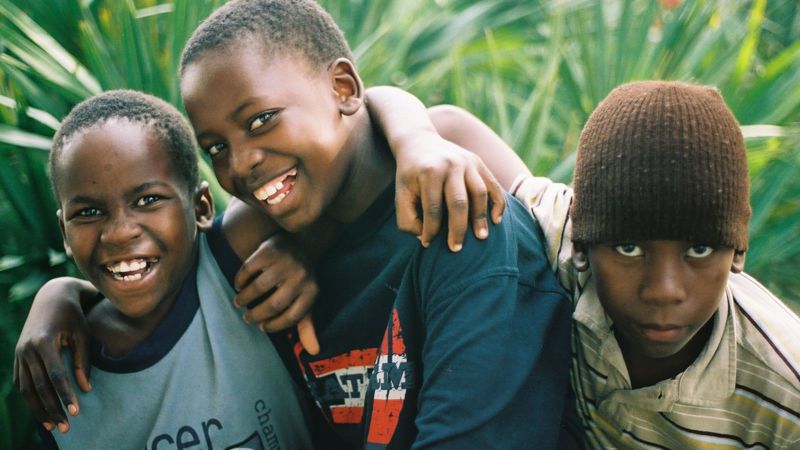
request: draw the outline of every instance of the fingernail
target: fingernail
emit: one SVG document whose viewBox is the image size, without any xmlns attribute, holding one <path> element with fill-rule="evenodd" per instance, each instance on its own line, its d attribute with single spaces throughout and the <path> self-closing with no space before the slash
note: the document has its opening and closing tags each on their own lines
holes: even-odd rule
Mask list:
<svg viewBox="0 0 800 450">
<path fill-rule="evenodd" d="M 454 244 L 450 246 L 452 252 L 459 252 L 462 248 L 463 247 L 462 244 Z"/>
<path fill-rule="evenodd" d="M 502 216 L 498 216 L 495 221 L 495 224 L 500 224 L 502 221 L 502 217 L 504 216 L 500 215 Z"/>
<path fill-rule="evenodd" d="M 43 427 L 48 431 L 52 431 L 55 427 L 55 425 L 49 422 L 43 422 Z"/>
<path fill-rule="evenodd" d="M 62 422 L 58 424 L 58 428 L 61 433 L 65 433 L 69 430 L 69 426 L 67 423 L 63 422 Z"/>
<path fill-rule="evenodd" d="M 488 229 L 485 227 L 481 226 L 478 231 L 478 238 L 480 239 L 484 239 L 488 237 Z"/>
<path fill-rule="evenodd" d="M 69 404 L 68 407 L 68 411 L 70 415 L 75 416 L 78 414 L 78 409 L 76 405 L 74 404 Z"/>
<path fill-rule="evenodd" d="M 242 316 L 245 323 L 250 324 L 252 323 L 250 317 L 251 316 L 247 313 L 246 313 Z"/>
<path fill-rule="evenodd" d="M 93 388 L 90 382 L 88 385 L 88 390 L 87 392 L 92 390 Z"/>
</svg>

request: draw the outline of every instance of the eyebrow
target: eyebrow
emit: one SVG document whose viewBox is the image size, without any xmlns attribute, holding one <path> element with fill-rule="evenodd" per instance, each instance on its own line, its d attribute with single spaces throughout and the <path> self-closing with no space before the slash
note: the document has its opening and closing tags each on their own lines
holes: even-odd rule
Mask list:
<svg viewBox="0 0 800 450">
<path fill-rule="evenodd" d="M 157 180 L 149 181 L 138 185 L 125 194 L 127 195 L 134 194 L 138 194 L 154 187 L 169 187 L 169 184 Z"/>
<path fill-rule="evenodd" d="M 238 115 L 242 113 L 245 109 L 254 104 L 257 98 L 249 98 L 245 100 L 229 114 L 226 118 L 229 121 L 234 121 L 237 119 Z"/>
<path fill-rule="evenodd" d="M 226 120 L 231 122 L 235 122 L 240 114 L 247 108 L 253 105 L 259 98 L 254 97 L 246 99 L 238 106 L 226 116 Z M 212 131 L 203 131 L 195 134 L 195 138 L 199 140 L 209 136 L 214 136 L 217 134 Z"/>
<path fill-rule="evenodd" d="M 136 195 L 155 187 L 169 187 L 169 184 L 156 180 L 143 182 L 124 194 L 127 196 Z M 100 203 L 100 201 L 96 198 L 84 195 L 78 195 L 73 197 L 66 202 L 66 206 L 72 206 L 76 204 L 87 204 Z"/>
</svg>

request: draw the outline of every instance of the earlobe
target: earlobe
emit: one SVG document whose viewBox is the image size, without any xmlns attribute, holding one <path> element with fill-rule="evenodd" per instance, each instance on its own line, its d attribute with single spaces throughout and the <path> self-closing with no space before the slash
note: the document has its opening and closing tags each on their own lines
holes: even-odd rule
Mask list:
<svg viewBox="0 0 800 450">
<path fill-rule="evenodd" d="M 583 272 L 589 270 L 589 263 L 587 250 L 584 245 L 580 244 L 574 243 L 572 253 L 572 264 L 579 272 Z"/>
<path fill-rule="evenodd" d="M 66 255 L 71 259 L 73 258 L 73 254 L 70 246 L 67 241 L 66 237 L 65 226 L 63 218 L 63 211 L 60 209 L 58 209 L 56 214 L 57 214 L 59 226 L 62 235 L 63 243 Z"/>
<path fill-rule="evenodd" d="M 355 114 L 360 109 L 364 102 L 364 86 L 352 62 L 346 58 L 339 58 L 331 65 L 331 74 L 333 83 L 333 87 L 340 113 L 347 116 Z"/>
<path fill-rule="evenodd" d="M 731 273 L 741 273 L 744 268 L 746 252 L 742 251 L 736 250 L 734 254 L 733 261 L 731 267 Z"/>
<path fill-rule="evenodd" d="M 214 206 L 213 199 L 210 192 L 208 184 L 206 181 L 202 181 L 195 194 L 195 218 L 198 229 L 203 232 L 207 232 L 211 230 L 213 224 L 214 214 Z"/>
</svg>

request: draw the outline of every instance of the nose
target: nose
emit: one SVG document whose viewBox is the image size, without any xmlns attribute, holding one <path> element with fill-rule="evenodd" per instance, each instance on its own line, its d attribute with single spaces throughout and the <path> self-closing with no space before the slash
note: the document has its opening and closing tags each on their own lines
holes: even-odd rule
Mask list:
<svg viewBox="0 0 800 450">
<path fill-rule="evenodd" d="M 686 297 L 686 292 L 682 261 L 672 257 L 666 256 L 664 257 L 656 257 L 647 262 L 645 275 L 640 290 L 640 298 L 645 302 L 654 305 L 664 305 L 677 304 L 683 302 Z"/>
<path fill-rule="evenodd" d="M 129 214 L 123 213 L 119 213 L 110 215 L 104 228 L 101 233 L 100 240 L 103 244 L 115 246 L 123 246 L 133 240 L 137 239 L 142 233 L 142 228 Z"/>
<path fill-rule="evenodd" d="M 252 170 L 262 162 L 264 158 L 263 152 L 259 149 L 242 143 L 235 143 L 231 142 L 229 146 L 230 164 L 229 168 L 232 176 L 239 178 L 247 178 L 252 172 Z"/>
</svg>

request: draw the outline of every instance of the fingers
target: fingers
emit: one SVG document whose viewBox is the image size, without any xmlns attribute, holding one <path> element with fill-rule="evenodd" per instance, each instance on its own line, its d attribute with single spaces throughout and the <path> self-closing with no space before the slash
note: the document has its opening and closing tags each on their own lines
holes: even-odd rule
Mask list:
<svg viewBox="0 0 800 450">
<path fill-rule="evenodd" d="M 479 239 L 485 239 L 489 232 L 487 219 L 488 201 L 489 196 L 485 182 L 476 171 L 467 171 L 465 174 L 465 183 L 469 194 L 470 214 L 470 218 L 474 235 Z"/>
<path fill-rule="evenodd" d="M 316 284 L 312 282 L 303 282 L 294 286 L 285 285 L 278 289 L 263 303 L 251 311 L 253 321 L 260 322 L 260 328 L 266 332 L 277 332 L 295 326 L 309 313 L 318 292 Z M 256 311 L 259 307 L 264 311 Z"/>
<path fill-rule="evenodd" d="M 300 320 L 297 325 L 298 337 L 304 349 L 311 355 L 318 355 L 320 348 L 317 338 L 311 314 L 309 313 Z"/>
<path fill-rule="evenodd" d="M 442 217 L 442 202 L 443 194 L 442 192 L 445 180 L 444 176 L 432 171 L 424 171 L 419 184 L 421 188 L 420 196 L 423 213 L 422 231 L 419 237 L 423 246 L 427 247 L 440 230 Z"/>
<path fill-rule="evenodd" d="M 31 410 L 40 409 L 41 416 L 35 416 L 41 421 L 46 421 L 58 424 L 59 429 L 63 432 L 64 425 L 69 422 L 62 406 L 62 402 L 57 393 L 51 380 L 51 375 L 48 370 L 53 370 L 52 378 L 58 379 L 64 375 L 63 364 L 60 369 L 47 368 L 39 357 L 39 355 L 33 355 L 26 366 L 30 377 L 32 390 L 27 396 L 24 392 L 23 394 L 30 406 L 31 402 L 36 406 Z"/>
<path fill-rule="evenodd" d="M 31 413 L 35 419 L 43 424 L 48 431 L 52 430 L 53 424 L 47 414 L 33 387 L 33 382 L 26 364 L 17 357 L 14 364 L 13 381 L 15 386 L 25 401 Z"/>
<path fill-rule="evenodd" d="M 49 359 L 46 355 L 41 355 L 43 364 L 49 381 L 48 386 L 51 386 L 56 397 L 56 400 L 60 399 L 57 410 L 62 411 L 61 407 L 62 403 L 73 417 L 78 414 L 78 404 L 77 397 L 74 391 L 66 370 L 60 358 L 56 360 Z M 46 407 L 51 403 L 47 400 L 42 400 Z M 44 393 L 40 392 L 40 396 Z"/>
<path fill-rule="evenodd" d="M 483 180 L 488 191 L 488 195 L 492 205 L 491 212 L 492 220 L 494 224 L 500 224 L 506 205 L 505 191 L 491 172 L 483 165 L 480 170 L 482 180 Z"/>
<path fill-rule="evenodd" d="M 241 292 L 248 283 L 262 271 L 264 270 L 265 266 L 257 262 L 262 261 L 266 261 L 268 258 L 260 258 L 261 254 L 265 251 L 263 243 L 262 246 L 242 264 L 234 278 L 234 290 Z M 242 307 L 248 303 L 237 304 L 238 307 Z"/>
<path fill-rule="evenodd" d="M 418 215 L 417 204 L 417 196 L 414 192 L 404 185 L 402 185 L 398 182 L 396 190 L 396 196 L 395 201 L 398 227 L 400 231 L 411 234 L 415 236 L 420 236 L 423 228 L 422 221 Z"/>
<path fill-rule="evenodd" d="M 459 173 L 453 173 L 447 178 L 445 186 L 445 198 L 447 206 L 448 216 L 448 231 L 447 240 L 449 249 L 454 252 L 460 251 L 463 246 L 464 238 L 467 231 L 469 210 L 469 205 L 466 187 L 464 183 L 464 175 Z"/>
<path fill-rule="evenodd" d="M 263 307 L 263 299 L 268 295 L 273 293 L 284 276 L 280 268 L 274 266 L 266 270 L 262 271 L 255 277 L 242 287 L 240 291 L 234 297 L 234 304 L 238 307 L 246 306 L 251 308 L 251 312 L 257 311 L 259 315 L 266 314 L 267 308 Z"/>
<path fill-rule="evenodd" d="M 85 392 L 91 391 L 92 387 L 89 381 L 90 371 L 91 373 L 90 354 L 89 343 L 85 336 L 89 335 L 87 329 L 87 333 L 82 333 L 72 338 L 70 347 L 73 352 L 73 372 L 77 383 L 80 389 Z M 79 411 L 79 405 L 76 397 L 74 400 L 74 411 L 68 404 L 68 409 L 71 415 L 76 416 Z"/>
</svg>

